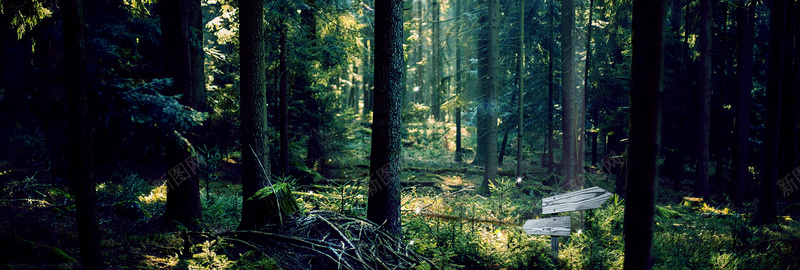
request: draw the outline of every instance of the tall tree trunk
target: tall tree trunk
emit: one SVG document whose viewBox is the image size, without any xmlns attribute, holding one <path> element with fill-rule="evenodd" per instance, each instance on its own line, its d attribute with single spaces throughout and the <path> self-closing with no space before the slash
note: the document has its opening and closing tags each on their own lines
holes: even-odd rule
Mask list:
<svg viewBox="0 0 800 270">
<path fill-rule="evenodd" d="M 579 130 L 577 120 L 578 93 L 575 88 L 575 61 L 573 41 L 573 37 L 575 18 L 575 11 L 574 0 L 564 0 L 562 3 L 561 41 L 562 63 L 561 67 L 562 85 L 562 145 L 562 160 L 561 167 L 563 170 L 564 176 L 561 187 L 565 190 L 573 190 L 581 185 L 578 180 L 579 174 L 576 170 L 578 166 L 578 150 L 577 139 Z"/>
<path fill-rule="evenodd" d="M 488 27 L 490 20 L 488 14 L 485 13 L 480 16 L 479 22 L 480 28 L 477 47 L 478 69 L 478 85 L 475 97 L 477 103 L 476 120 L 476 146 L 475 157 L 472 164 L 481 166 L 486 164 L 488 137 L 488 122 L 489 83 L 489 48 L 490 32 Z M 489 0 L 483 0 L 484 3 Z"/>
<path fill-rule="evenodd" d="M 792 170 L 798 166 L 797 161 L 797 143 L 796 120 L 798 112 L 797 105 L 800 100 L 796 95 L 794 88 L 794 61 L 797 61 L 797 55 L 795 55 L 794 41 L 795 25 L 795 1 L 787 1 L 786 22 L 786 28 L 784 33 L 785 47 L 783 86 L 782 103 L 781 107 L 780 148 L 780 153 L 778 173 L 781 176 L 790 174 Z"/>
<path fill-rule="evenodd" d="M 289 167 L 289 162 L 288 115 L 288 79 L 287 50 L 287 27 L 284 19 L 281 19 L 279 23 L 279 69 L 279 111 L 280 161 L 281 168 L 279 169 L 283 177 L 288 176 L 290 172 Z M 288 16 L 286 8 L 281 12 L 282 16 Z"/>
<path fill-rule="evenodd" d="M 630 125 L 629 170 L 629 182 L 627 186 L 627 197 L 624 216 L 625 250 L 624 269 L 651 269 L 653 264 L 651 253 L 652 247 L 655 200 L 655 191 L 657 166 L 658 142 L 660 99 L 663 83 L 663 43 L 665 0 L 635 1 L 633 9 L 633 54 L 631 67 L 632 77 Z"/>
<path fill-rule="evenodd" d="M 199 31 L 197 16 L 201 16 L 200 4 L 190 0 L 161 2 L 161 24 L 164 53 L 164 71 L 168 77 L 173 78 L 174 82 L 168 93 L 172 95 L 179 94 L 183 95 L 180 100 L 180 104 L 201 110 L 205 108 L 205 88 L 203 74 L 203 54 L 197 51 L 203 49 L 196 46 L 202 46 L 202 31 Z M 193 151 L 191 143 L 197 142 L 198 137 L 191 133 L 186 137 L 189 141 L 189 146 L 176 135 L 168 134 L 165 143 L 165 156 L 168 182 L 166 210 L 164 216 L 168 220 L 174 220 L 190 228 L 196 228 L 201 217 L 201 210 L 199 194 L 199 174 L 191 170 L 185 175 L 176 172 L 183 170 L 186 162 L 194 162 Z M 199 127 L 193 130 L 200 131 Z"/>
<path fill-rule="evenodd" d="M 575 158 L 575 181 L 573 184 L 573 189 L 579 189 L 583 187 L 584 183 L 584 171 L 586 139 L 586 111 L 585 107 L 586 99 L 586 88 L 579 86 L 575 88 L 576 93 L 575 104 L 575 151 L 576 149 Z M 573 71 L 573 72 L 577 72 L 577 65 L 575 65 Z M 572 22 L 574 29 L 574 19 Z M 574 31 L 572 35 L 576 35 Z M 572 43 L 573 47 L 576 45 Z"/>
<path fill-rule="evenodd" d="M 307 145 L 306 166 L 310 168 L 314 168 L 318 161 L 321 161 L 319 169 L 325 172 L 324 167 L 324 162 L 323 139 L 321 135 L 322 105 L 316 97 L 315 92 L 312 86 L 313 76 L 311 73 L 313 69 L 312 62 L 316 60 L 311 53 L 305 52 L 303 59 L 304 59 L 300 73 L 296 75 L 296 87 L 307 92 L 306 108 L 310 114 L 308 118 L 309 134 Z M 313 50 L 317 45 L 316 15 L 314 14 L 316 6 L 316 0 L 306 0 L 306 7 L 302 9 L 300 14 L 302 27 L 304 30 L 304 40 L 308 48 Z M 371 109 L 371 101 L 369 105 L 364 107 Z M 370 90 L 370 97 L 372 95 Z"/>
<path fill-rule="evenodd" d="M 240 114 L 242 133 L 242 194 L 243 198 L 241 223 L 238 228 L 242 230 L 252 230 L 262 228 L 267 222 L 268 218 L 265 211 L 258 211 L 256 201 L 249 199 L 259 190 L 268 186 L 271 176 L 267 132 L 266 74 L 265 44 L 264 0 L 254 0 L 239 2 L 240 40 L 240 71 L 241 77 Z"/>
<path fill-rule="evenodd" d="M 483 174 L 483 180 L 479 192 L 485 194 L 489 194 L 489 184 L 494 182 L 497 178 L 497 115 L 498 111 L 497 104 L 497 66 L 499 58 L 498 41 L 498 0 L 488 0 L 489 8 L 488 22 L 484 27 L 488 28 L 488 46 L 487 51 L 488 77 L 485 91 L 487 94 L 485 106 L 486 108 L 486 155 L 484 159 L 486 163 Z"/>
<path fill-rule="evenodd" d="M 689 104 L 691 100 L 689 87 L 690 85 L 688 73 L 690 60 L 689 53 L 690 55 L 689 42 L 689 31 L 688 31 L 690 15 L 690 0 L 686 0 L 684 3 L 683 30 L 683 39 L 681 52 L 681 63 L 682 87 L 681 91 L 683 98 L 684 104 Z M 679 126 L 679 150 L 686 150 L 691 158 L 694 151 L 690 151 L 688 135 L 686 133 L 688 117 L 687 106 L 681 106 L 681 120 Z M 682 164 L 677 177 L 673 183 L 673 191 L 681 191 L 683 187 L 682 181 L 687 178 L 687 173 Z M 688 163 L 684 153 L 680 153 L 679 159 L 681 164 Z"/>
<path fill-rule="evenodd" d="M 456 50 L 455 55 L 456 57 L 455 76 L 458 99 L 462 99 L 464 94 L 463 89 L 461 71 L 462 66 L 461 45 L 461 35 L 462 21 L 461 0 L 455 0 L 456 31 L 455 38 L 455 46 Z M 455 139 L 456 150 L 455 151 L 455 162 L 462 162 L 462 157 L 463 153 L 462 144 L 461 121 L 461 104 L 459 102 L 455 109 L 456 134 Z"/>
<path fill-rule="evenodd" d="M 525 0 L 519 0 L 520 4 L 520 11 L 519 18 L 520 22 L 519 39 L 519 47 L 517 63 L 518 89 L 518 120 L 517 127 L 518 125 L 517 134 L 517 161 L 516 174 L 518 178 L 522 177 L 522 169 L 521 165 L 523 160 L 523 149 L 522 142 L 524 127 L 524 113 L 523 109 L 524 101 L 524 81 L 525 67 L 524 63 L 525 59 L 524 52 L 525 54 L 524 46 L 525 34 Z"/>
<path fill-rule="evenodd" d="M 733 163 L 732 198 L 736 206 L 742 206 L 744 201 L 748 185 L 752 179 L 748 169 L 749 113 L 750 115 L 750 102 L 752 87 L 753 45 L 753 39 L 752 35 L 754 27 L 754 3 L 748 0 L 748 3 L 737 8 L 738 51 L 737 58 L 738 91 L 737 96 L 735 129 L 736 143 L 734 148 Z"/>
<path fill-rule="evenodd" d="M 416 50 L 415 77 L 416 80 L 415 85 L 416 97 L 415 102 L 420 104 L 424 104 L 424 88 L 425 90 L 424 81 L 424 61 L 423 63 L 424 42 L 423 33 L 424 35 L 423 20 L 423 11 L 424 7 L 423 5 L 423 1 L 415 1 L 417 4 L 417 11 L 418 27 L 417 31 L 418 35 L 418 42 Z"/>
<path fill-rule="evenodd" d="M 85 53 L 83 5 L 82 0 L 62 0 L 63 28 L 66 73 L 65 82 L 70 92 L 67 96 L 69 132 L 70 141 L 69 178 L 70 190 L 75 199 L 76 219 L 79 242 L 82 269 L 103 269 L 103 260 L 100 248 L 101 231 L 97 222 L 96 211 L 96 198 L 91 147 L 89 106 L 85 64 Z"/>
<path fill-rule="evenodd" d="M 553 105 L 554 100 L 553 95 L 555 85 L 554 84 L 554 63 L 555 59 L 554 55 L 555 45 L 554 47 L 555 39 L 555 35 L 554 31 L 555 27 L 554 18 L 555 18 L 554 1 L 551 0 L 549 4 L 549 10 L 548 14 L 549 20 L 549 36 L 547 41 L 548 53 L 548 73 L 547 77 L 548 83 L 548 105 L 547 110 L 548 114 L 547 131 L 547 169 L 549 175 L 552 171 L 554 164 L 553 151 L 554 147 L 553 138 L 554 112 Z"/>
<path fill-rule="evenodd" d="M 591 69 L 592 59 L 592 30 L 593 16 L 594 0 L 590 0 L 588 10 L 589 16 L 587 25 L 586 46 L 586 57 L 584 75 L 584 101 L 587 94 L 591 93 L 591 85 L 589 79 L 589 73 Z M 596 149 L 597 140 L 596 137 L 596 132 L 590 131 L 591 135 L 590 143 L 592 144 L 591 165 L 595 164 L 597 156 Z M 592 116 L 596 115 L 597 107 L 596 109 L 597 105 L 593 110 Z M 580 151 L 582 157 L 585 151 Z M 583 166 L 583 162 L 579 162 L 580 166 Z M 592 120 L 596 120 L 596 117 L 593 117 Z M 584 113 L 585 111 L 585 101 L 584 103 Z M 598 125 L 595 121 L 593 125 Z M 585 127 L 585 120 L 583 125 Z M 578 168 L 582 170 L 584 168 Z M 581 145 L 585 145 L 585 143 Z"/>
<path fill-rule="evenodd" d="M 432 36 L 433 58 L 432 64 L 434 73 L 433 76 L 431 94 L 431 113 L 433 116 L 435 121 L 439 122 L 442 121 L 441 105 L 442 91 L 442 50 L 440 32 L 441 32 L 440 11 L 440 4 L 438 0 L 431 0 L 432 10 Z"/>
<path fill-rule="evenodd" d="M 780 149 L 779 141 L 780 137 L 781 109 L 781 101 L 783 89 L 783 71 L 785 52 L 786 9 L 787 5 L 787 0 L 774 0 L 770 9 L 770 31 L 767 88 L 766 93 L 765 138 L 764 143 L 761 173 L 760 199 L 757 214 L 759 223 L 764 224 L 772 223 L 777 215 L 776 202 L 779 157 Z"/>
<path fill-rule="evenodd" d="M 711 97 L 712 77 L 712 50 L 712 37 L 711 22 L 713 14 L 711 0 L 700 0 L 700 33 L 699 37 L 700 59 L 701 70 L 700 75 L 699 101 L 698 118 L 699 130 L 697 156 L 697 178 L 695 184 L 695 196 L 700 197 L 707 197 L 709 194 L 709 178 L 708 173 L 709 157 Z"/>
<path fill-rule="evenodd" d="M 401 131 L 402 127 L 401 110 L 403 80 L 402 75 L 403 47 L 403 0 L 386 0 L 375 2 L 375 93 L 375 101 L 379 105 L 375 107 L 374 116 L 371 149 L 370 172 L 367 218 L 371 221 L 381 225 L 389 233 L 399 238 L 401 237 L 400 207 L 400 185 Z"/>
<path fill-rule="evenodd" d="M 496 180 L 497 176 L 497 129 L 498 107 L 498 63 L 499 59 L 498 32 L 498 0 L 488 0 L 488 24 L 484 26 L 488 28 L 488 46 L 487 51 L 488 77 L 485 91 L 487 94 L 485 106 L 486 108 L 486 148 L 484 178 L 480 190 L 481 193 L 486 194 L 490 193 L 489 184 Z"/>
<path fill-rule="evenodd" d="M 362 118 L 366 119 L 366 118 L 372 110 L 373 94 L 374 89 L 370 90 L 372 89 L 374 84 L 374 77 L 372 59 L 373 50 L 371 44 L 371 40 L 367 38 L 364 59 L 364 66 L 362 78 L 364 78 L 364 83 L 362 84 L 363 90 L 363 97 Z M 374 33 L 367 33 L 366 37 L 371 37 Z"/>
</svg>

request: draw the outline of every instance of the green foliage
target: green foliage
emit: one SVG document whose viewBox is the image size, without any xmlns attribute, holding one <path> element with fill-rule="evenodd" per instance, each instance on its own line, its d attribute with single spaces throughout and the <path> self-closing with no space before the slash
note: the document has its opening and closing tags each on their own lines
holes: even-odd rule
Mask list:
<svg viewBox="0 0 800 270">
<path fill-rule="evenodd" d="M 204 230 L 215 232 L 228 231 L 235 230 L 241 219 L 242 198 L 239 194 L 209 193 L 201 192 L 201 206 L 203 219 L 200 223 Z"/>
<path fill-rule="evenodd" d="M 275 259 L 270 257 L 263 253 L 255 251 L 248 251 L 243 254 L 239 258 L 231 268 L 235 269 L 250 270 L 274 270 L 281 269 L 278 265 Z"/>
<path fill-rule="evenodd" d="M 229 260 L 226 255 L 217 254 L 213 248 L 217 241 L 206 241 L 193 247 L 195 249 L 199 249 L 199 252 L 193 254 L 191 259 L 187 261 L 189 269 L 198 269 L 202 270 L 209 269 L 227 269 L 233 266 L 234 262 Z"/>
<path fill-rule="evenodd" d="M 435 264 L 443 269 L 474 268 L 507 269 L 554 269 L 549 250 L 549 239 L 527 235 L 517 224 L 520 220 L 520 216 L 531 211 L 530 206 L 531 198 L 518 189 L 512 179 L 500 178 L 491 186 L 492 196 L 487 198 L 463 192 L 446 193 L 428 192 L 416 188 L 403 195 L 403 208 L 408 210 L 403 217 L 404 238 L 411 241 L 414 248 L 422 254 L 433 258 Z"/>
<path fill-rule="evenodd" d="M 180 95 L 170 96 L 161 94 L 164 90 L 172 85 L 172 79 L 156 79 L 140 85 L 120 94 L 127 101 L 129 106 L 126 108 L 126 112 L 132 122 L 136 124 L 159 127 L 166 134 L 171 134 L 175 132 L 180 136 L 180 133 L 188 131 L 190 127 L 201 125 L 204 120 L 208 117 L 208 113 L 200 112 L 179 103 Z"/>
<path fill-rule="evenodd" d="M 43 20 L 52 16 L 52 3 L 47 1 L 39 0 L 29 0 L 25 1 L 0 1 L 0 22 L 2 22 L 3 27 L 10 25 L 16 32 L 18 38 L 22 38 L 22 36 L 30 31 Z"/>
</svg>

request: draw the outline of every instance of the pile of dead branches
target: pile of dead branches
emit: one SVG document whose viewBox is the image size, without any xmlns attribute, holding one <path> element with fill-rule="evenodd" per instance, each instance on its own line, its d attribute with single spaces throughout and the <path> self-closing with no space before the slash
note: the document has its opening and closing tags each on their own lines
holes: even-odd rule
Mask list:
<svg viewBox="0 0 800 270">
<path fill-rule="evenodd" d="M 336 213 L 324 211 L 311 211 L 307 215 L 284 221 L 283 226 L 275 226 L 253 231 L 236 231 L 213 236 L 229 243 L 237 243 L 262 252 L 275 259 L 282 268 L 287 269 L 412 269 L 417 266 L 429 265 L 432 269 L 438 269 L 431 261 L 410 249 L 407 245 L 380 229 L 378 225 L 364 219 L 344 216 Z"/>
</svg>

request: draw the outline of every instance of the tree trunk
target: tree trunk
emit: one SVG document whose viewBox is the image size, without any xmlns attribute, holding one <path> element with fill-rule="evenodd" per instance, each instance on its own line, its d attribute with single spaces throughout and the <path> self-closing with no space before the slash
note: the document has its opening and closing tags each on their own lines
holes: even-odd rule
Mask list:
<svg viewBox="0 0 800 270">
<path fill-rule="evenodd" d="M 525 54 L 524 46 L 525 42 L 525 0 L 519 0 L 520 4 L 520 11 L 519 18 L 520 22 L 519 39 L 519 49 L 517 62 L 518 90 L 518 120 L 517 127 L 518 125 L 517 134 L 517 161 L 516 174 L 518 178 L 522 177 L 522 169 L 521 165 L 523 160 L 523 149 L 522 142 L 524 127 L 524 113 L 523 109 L 524 101 L 524 81 L 525 67 L 524 63 L 525 59 L 524 52 Z M 508 132 L 506 134 L 507 137 Z"/>
<path fill-rule="evenodd" d="M 415 78 L 416 79 L 415 86 L 415 93 L 416 95 L 415 102 L 420 104 L 424 104 L 424 88 L 424 70 L 425 70 L 423 62 L 424 42 L 423 33 L 424 35 L 423 20 L 423 1 L 414 1 L 417 2 L 418 36 L 418 44 L 416 49 Z"/>
<path fill-rule="evenodd" d="M 388 0 L 375 2 L 375 93 L 376 108 L 374 115 L 371 150 L 367 219 L 380 225 L 389 233 L 399 238 L 401 237 L 400 206 L 400 168 L 402 128 L 401 106 L 403 81 L 402 74 L 403 48 L 403 0 Z"/>
<path fill-rule="evenodd" d="M 461 0 L 455 0 L 456 31 L 455 38 L 455 44 L 456 50 L 455 55 L 456 57 L 455 76 L 458 99 L 462 99 L 464 94 L 463 89 L 461 71 L 462 66 L 461 45 L 461 18 L 462 14 L 461 7 Z M 461 118 L 461 104 L 459 103 L 455 109 L 456 134 L 455 139 L 455 143 L 456 147 L 455 152 L 455 162 L 462 162 L 462 157 L 463 151 L 462 147 Z"/>
<path fill-rule="evenodd" d="M 476 120 L 476 144 L 475 157 L 471 165 L 486 166 L 487 147 L 488 139 L 488 104 L 489 100 L 488 96 L 489 74 L 489 31 L 488 27 L 490 15 L 483 13 L 479 20 L 480 29 L 477 45 L 478 71 L 478 86 L 474 95 L 477 103 Z"/>
<path fill-rule="evenodd" d="M 372 58 L 373 51 L 370 40 L 367 38 L 363 65 L 364 65 L 363 73 L 362 77 L 364 81 L 362 85 L 363 89 L 363 97 L 362 118 L 366 119 L 366 118 L 372 110 L 373 94 L 374 88 L 373 90 L 369 89 L 372 88 L 374 84 L 374 79 L 373 66 L 371 58 Z M 371 37 L 374 33 L 367 33 L 367 37 Z"/>
<path fill-rule="evenodd" d="M 440 32 L 441 32 L 440 13 L 440 3 L 436 0 L 431 0 L 432 10 L 432 36 L 433 58 L 432 64 L 434 73 L 433 76 L 431 94 L 431 113 L 433 116 L 435 121 L 440 122 L 442 121 L 441 107 L 442 87 L 442 50 Z"/>
<path fill-rule="evenodd" d="M 487 53 L 488 77 L 485 91 L 487 94 L 487 102 L 485 103 L 486 119 L 486 147 L 484 179 L 479 191 L 484 194 L 490 193 L 489 184 L 494 182 L 497 177 L 497 129 L 498 107 L 498 63 L 499 59 L 498 32 L 498 0 L 488 0 L 488 24 L 484 26 L 488 28 L 488 44 Z"/>
<path fill-rule="evenodd" d="M 561 186 L 564 190 L 573 190 L 581 185 L 578 180 L 579 174 L 576 170 L 578 166 L 578 156 L 577 152 L 579 148 L 577 144 L 578 129 L 577 116 L 578 94 L 575 88 L 575 61 L 573 41 L 573 35 L 575 19 L 575 13 L 574 0 L 564 0 L 562 3 L 561 41 L 562 63 L 561 67 L 562 99 L 562 160 L 561 167 L 563 170 L 563 178 Z"/>
<path fill-rule="evenodd" d="M 590 0 L 588 10 L 589 16 L 587 25 L 586 46 L 586 56 L 584 78 L 584 91 L 583 95 L 584 101 L 586 95 L 591 92 L 591 85 L 589 79 L 589 73 L 591 68 L 592 60 L 592 28 L 593 16 L 594 0 Z M 596 132 L 590 131 L 591 135 L 590 143 L 592 144 L 591 165 L 594 165 L 597 157 L 596 152 Z M 595 115 L 597 110 L 596 106 L 595 106 L 593 115 Z M 580 151 L 582 158 L 585 151 Z M 580 166 L 583 166 L 583 162 L 579 162 Z M 585 111 L 585 101 L 584 103 L 584 113 Z M 584 121 L 582 126 L 585 126 L 585 121 Z M 593 125 L 598 125 L 595 121 Z M 583 169 L 582 167 L 578 168 L 582 171 Z M 595 116 L 592 120 L 596 120 Z M 581 144 L 585 146 L 585 143 Z M 586 132 L 584 132 L 584 137 Z"/>
<path fill-rule="evenodd" d="M 171 95 L 179 94 L 183 95 L 180 100 L 180 104 L 201 110 L 205 108 L 205 87 L 203 75 L 203 53 L 197 54 L 198 46 L 202 46 L 202 32 L 197 25 L 197 16 L 201 16 L 200 4 L 189 0 L 161 2 L 162 43 L 164 50 L 164 71 L 166 76 L 174 79 L 173 84 L 167 93 Z M 176 221 L 190 228 L 197 228 L 201 213 L 199 193 L 199 173 L 186 167 L 186 162 L 194 162 L 193 149 L 181 142 L 179 137 L 174 134 L 166 134 L 165 149 L 165 155 L 167 174 L 167 197 L 166 210 L 164 215 L 165 219 Z M 191 131 L 186 138 L 192 142 L 196 142 L 198 138 Z M 192 128 L 197 132 L 201 128 Z M 201 70 L 198 75 L 197 68 Z"/>
<path fill-rule="evenodd" d="M 663 41 L 665 0 L 635 1 L 633 9 L 633 54 L 631 67 L 632 75 L 629 158 L 629 182 L 627 186 L 627 197 L 624 216 L 625 250 L 624 269 L 651 269 L 653 264 L 651 253 L 652 248 L 655 202 L 655 192 L 657 165 L 659 120 L 660 101 L 663 79 Z"/>
<path fill-rule="evenodd" d="M 786 7 L 787 9 L 787 0 L 774 0 L 770 9 L 770 31 L 767 88 L 766 95 L 765 135 L 761 173 L 760 199 L 758 207 L 757 222 L 761 224 L 768 224 L 773 222 L 777 214 L 776 201 L 779 155 L 780 151 L 779 138 L 780 140 L 781 101 L 783 89 L 783 69 L 785 53 Z"/>
<path fill-rule="evenodd" d="M 553 96 L 554 90 L 554 60 L 555 62 L 554 52 L 555 32 L 554 34 L 555 25 L 554 20 L 555 16 L 554 5 L 553 1 L 550 1 L 548 14 L 549 20 L 549 36 L 547 41 L 548 53 L 548 73 L 547 77 L 548 83 L 548 105 L 547 110 L 548 114 L 547 131 L 547 139 L 546 137 L 547 145 L 547 170 L 549 175 L 552 171 L 554 164 L 553 151 L 554 147 L 553 140 L 553 130 L 554 106 L 553 102 L 554 100 Z"/>
<path fill-rule="evenodd" d="M 744 201 L 748 185 L 752 179 L 748 169 L 749 113 L 750 115 L 750 102 L 752 87 L 753 45 L 753 39 L 752 35 L 754 27 L 754 3 L 749 1 L 746 5 L 737 8 L 738 51 L 737 58 L 738 89 L 736 107 L 735 136 L 736 136 L 735 153 L 733 157 L 733 163 L 732 198 L 736 206 L 742 206 Z"/>
<path fill-rule="evenodd" d="M 508 142 L 509 134 L 511 130 L 512 126 L 509 124 L 504 130 L 503 135 L 504 133 L 502 141 L 500 145 L 500 149 L 498 155 L 498 166 L 502 166 L 506 150 L 506 147 Z"/>
<path fill-rule="evenodd" d="M 794 1 L 787 1 L 786 22 L 786 28 L 784 33 L 785 49 L 784 66 L 782 103 L 781 107 L 780 148 L 780 153 L 778 173 L 779 176 L 785 176 L 798 166 L 797 161 L 797 147 L 796 118 L 798 114 L 797 103 L 800 99 L 794 89 L 794 63 L 797 59 L 795 54 L 794 41 L 793 37 L 795 32 L 795 14 Z"/>
<path fill-rule="evenodd" d="M 80 251 L 82 269 L 103 269 L 103 260 L 100 248 L 101 231 L 97 222 L 96 211 L 96 198 L 92 157 L 91 152 L 91 144 L 89 106 L 85 64 L 85 53 L 83 5 L 82 0 L 62 0 L 63 28 L 66 73 L 65 82 L 67 89 L 71 89 L 67 97 L 70 145 L 69 174 L 69 180 L 70 190 L 75 199 L 76 219 Z"/>
<path fill-rule="evenodd" d="M 265 45 L 264 0 L 254 0 L 239 2 L 240 40 L 240 71 L 241 77 L 240 114 L 242 133 L 242 193 L 243 197 L 242 212 L 242 217 L 238 230 L 254 230 L 263 227 L 268 219 L 265 212 L 257 211 L 257 202 L 250 199 L 255 193 L 269 184 L 271 174 L 269 162 L 269 148 L 267 133 L 266 72 Z"/>
<path fill-rule="evenodd" d="M 307 144 L 306 166 L 313 169 L 319 160 L 323 162 L 319 165 L 324 165 L 323 137 L 321 135 L 322 107 L 319 100 L 317 100 L 313 87 L 312 62 L 316 60 L 312 54 L 306 51 L 303 57 L 304 60 L 296 77 L 296 88 L 301 89 L 307 92 L 306 108 L 311 115 L 308 117 L 309 133 Z M 305 43 L 312 51 L 317 45 L 316 17 L 314 13 L 316 7 L 315 0 L 306 0 L 305 6 L 300 13 L 302 28 L 305 29 L 303 37 Z M 371 109 L 371 103 L 364 107 Z M 317 167 L 324 172 L 324 166 Z"/>
<path fill-rule="evenodd" d="M 700 32 L 699 39 L 701 72 L 700 73 L 700 89 L 698 116 L 699 132 L 697 154 L 697 178 L 695 184 L 695 196 L 706 198 L 709 194 L 709 178 L 708 174 L 709 156 L 710 128 L 711 91 L 712 83 L 712 65 L 711 58 L 712 32 L 711 28 L 712 12 L 712 7 L 711 0 L 700 0 Z"/>
<path fill-rule="evenodd" d="M 287 51 L 287 27 L 284 19 L 281 19 L 279 23 L 279 46 L 280 50 L 279 55 L 279 110 L 280 161 L 280 171 L 283 177 L 288 176 L 290 172 L 289 167 L 289 159 L 288 118 L 288 80 Z M 287 11 L 283 10 L 282 14 L 287 16 Z"/>
</svg>

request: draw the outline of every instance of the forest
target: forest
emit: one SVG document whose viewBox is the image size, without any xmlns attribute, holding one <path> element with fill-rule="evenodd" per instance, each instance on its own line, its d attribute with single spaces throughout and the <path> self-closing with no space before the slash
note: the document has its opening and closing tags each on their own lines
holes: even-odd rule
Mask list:
<svg viewBox="0 0 800 270">
<path fill-rule="evenodd" d="M 0 0 L 0 269 L 704 269 L 800 269 L 800 3 L 792 0 L 57 0 Z"/>
</svg>

